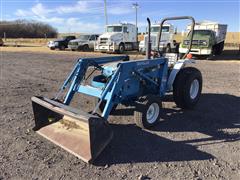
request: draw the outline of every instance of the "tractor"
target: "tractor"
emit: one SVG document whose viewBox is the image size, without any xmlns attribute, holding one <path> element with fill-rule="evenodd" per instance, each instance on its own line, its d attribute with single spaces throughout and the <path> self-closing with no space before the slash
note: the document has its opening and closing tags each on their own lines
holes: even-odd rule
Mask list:
<svg viewBox="0 0 240 180">
<path fill-rule="evenodd" d="M 108 121 L 110 113 L 120 104 L 127 106 L 135 106 L 134 119 L 137 126 L 143 129 L 150 129 L 158 124 L 162 111 L 162 100 L 168 92 L 173 94 L 173 98 L 177 106 L 184 109 L 191 109 L 196 105 L 200 98 L 202 86 L 202 76 L 200 71 L 194 67 L 187 66 L 195 63 L 189 54 L 192 45 L 193 29 L 196 22 L 191 16 L 176 17 L 166 18 L 161 21 L 158 39 L 158 48 L 161 39 L 162 27 L 165 21 L 187 19 L 192 21 L 192 29 L 187 53 L 180 59 L 176 53 L 162 53 L 159 49 L 155 51 L 151 51 L 151 41 L 150 36 L 151 22 L 147 18 L 149 27 L 148 38 L 148 44 L 146 58 L 141 60 L 129 60 L 129 56 L 116 56 L 93 58 L 81 58 L 77 60 L 74 67 L 54 98 L 36 97 L 31 97 L 35 123 L 34 130 L 47 139 L 63 148 L 88 163 L 92 163 L 100 154 L 110 142 L 113 137 L 113 132 Z M 76 93 L 80 93 L 85 95 L 94 97 L 96 100 L 96 104 L 89 113 L 80 109 L 71 107 L 70 104 Z M 97 76 L 94 72 L 100 72 Z"/>
</svg>

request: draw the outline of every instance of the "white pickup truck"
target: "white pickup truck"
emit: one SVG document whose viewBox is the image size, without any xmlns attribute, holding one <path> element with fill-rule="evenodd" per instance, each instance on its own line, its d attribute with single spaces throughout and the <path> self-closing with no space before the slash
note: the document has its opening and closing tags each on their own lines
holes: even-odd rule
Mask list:
<svg viewBox="0 0 240 180">
<path fill-rule="evenodd" d="M 227 25 L 225 24 L 220 24 L 216 22 L 204 21 L 206 22 L 196 23 L 195 25 L 191 51 L 190 52 L 191 54 L 208 56 L 211 55 L 218 55 L 222 53 L 224 47 L 224 43 L 226 35 L 227 29 Z M 179 52 L 183 54 L 187 52 L 187 47 L 189 44 L 189 42 L 190 26 L 187 26 L 188 34 L 187 36 L 180 45 Z"/>
<path fill-rule="evenodd" d="M 137 33 L 136 26 L 132 24 L 128 23 L 121 23 L 117 24 L 107 25 L 105 29 L 105 33 L 99 36 L 98 40 L 95 45 L 95 51 L 106 52 L 117 52 L 122 53 L 127 50 L 131 50 L 136 49 L 137 45 Z"/>
<path fill-rule="evenodd" d="M 173 38 L 175 33 L 174 28 L 175 27 L 171 24 L 164 24 L 162 28 L 162 32 L 160 45 L 160 49 L 165 52 L 174 52 L 178 46 L 177 45 L 176 41 Z M 157 46 L 158 36 L 160 25 L 158 24 L 154 24 L 151 28 L 151 44 L 152 50 L 157 50 Z M 148 34 L 144 35 L 144 38 L 141 42 L 140 40 L 139 48 L 139 52 L 142 52 L 140 53 L 145 54 L 148 41 Z"/>
</svg>

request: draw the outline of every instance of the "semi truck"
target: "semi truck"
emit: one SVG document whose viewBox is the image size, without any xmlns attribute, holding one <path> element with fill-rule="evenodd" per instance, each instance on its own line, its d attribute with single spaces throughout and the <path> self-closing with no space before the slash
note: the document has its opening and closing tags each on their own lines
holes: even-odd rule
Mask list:
<svg viewBox="0 0 240 180">
<path fill-rule="evenodd" d="M 164 24 L 162 28 L 162 37 L 160 43 L 160 49 L 167 53 L 174 52 L 175 52 L 178 46 L 178 44 L 175 39 L 174 41 L 174 36 L 175 32 L 174 27 L 172 24 Z M 151 46 L 152 50 L 157 50 L 157 44 L 158 36 L 160 25 L 158 24 L 154 24 L 151 28 Z M 148 35 L 146 34 L 145 33 L 144 38 L 139 44 L 139 53 L 140 51 L 143 55 L 144 54 L 146 53 L 146 49 L 148 42 Z"/>
<path fill-rule="evenodd" d="M 138 45 L 137 40 L 137 30 L 135 25 L 128 23 L 121 23 L 117 24 L 107 25 L 105 29 L 105 33 L 99 36 L 98 40 L 95 45 L 95 51 L 106 52 L 113 52 L 124 53 L 124 51 L 136 49 Z"/>
<path fill-rule="evenodd" d="M 227 29 L 227 25 L 225 24 L 220 24 L 216 22 L 204 21 L 205 22 L 196 23 L 194 29 L 194 33 L 193 37 L 192 46 L 190 53 L 192 54 L 205 56 L 216 55 L 220 55 L 222 52 L 224 48 L 224 42 L 226 37 Z M 179 53 L 183 54 L 187 52 L 187 47 L 189 43 L 190 26 L 187 26 L 188 35 L 187 36 L 180 45 L 179 52 Z"/>
</svg>

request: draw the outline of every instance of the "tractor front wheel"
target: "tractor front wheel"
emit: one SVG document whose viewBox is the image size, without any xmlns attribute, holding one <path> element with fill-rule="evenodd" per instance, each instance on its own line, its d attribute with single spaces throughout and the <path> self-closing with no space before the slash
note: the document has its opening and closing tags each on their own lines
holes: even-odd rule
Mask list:
<svg viewBox="0 0 240 180">
<path fill-rule="evenodd" d="M 175 102 L 177 106 L 184 109 L 184 108 L 189 109 L 193 108 L 197 103 L 199 100 L 201 94 L 202 86 L 202 77 L 201 72 L 197 69 L 192 67 L 188 67 L 180 70 L 173 84 L 173 97 Z"/>
<path fill-rule="evenodd" d="M 148 96 L 141 97 L 138 102 L 136 111 L 134 113 L 134 118 L 136 125 L 140 127 L 140 128 L 144 128 L 148 129 L 156 125 L 160 119 L 162 107 L 162 103 L 159 97 L 154 95 L 146 95 Z"/>
</svg>

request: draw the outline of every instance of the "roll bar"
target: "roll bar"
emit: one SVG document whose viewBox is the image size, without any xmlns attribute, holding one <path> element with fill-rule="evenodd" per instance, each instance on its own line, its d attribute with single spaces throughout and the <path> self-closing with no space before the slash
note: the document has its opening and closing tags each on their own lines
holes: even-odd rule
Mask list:
<svg viewBox="0 0 240 180">
<path fill-rule="evenodd" d="M 188 47 L 188 51 L 186 53 L 183 57 L 184 59 L 189 52 L 190 52 L 192 45 L 193 36 L 194 32 L 195 20 L 193 17 L 189 16 L 178 16 L 176 17 L 170 17 L 162 19 L 161 24 L 160 22 L 160 27 L 158 35 L 158 40 L 157 44 L 158 52 L 160 52 L 160 43 L 162 32 L 162 27 L 165 21 L 174 20 L 181 20 L 188 19 L 192 21 L 191 28 L 190 34 L 191 32 L 190 38 L 190 42 Z M 161 53 L 160 54 L 161 56 Z"/>
</svg>

